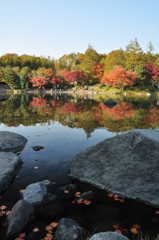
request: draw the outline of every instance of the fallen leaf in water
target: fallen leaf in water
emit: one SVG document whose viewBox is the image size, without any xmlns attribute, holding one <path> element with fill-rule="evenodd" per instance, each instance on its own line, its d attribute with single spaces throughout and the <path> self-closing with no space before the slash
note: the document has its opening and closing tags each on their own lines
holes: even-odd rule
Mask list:
<svg viewBox="0 0 159 240">
<path fill-rule="evenodd" d="M 79 204 L 83 203 L 83 199 L 78 199 L 77 202 Z"/>
<path fill-rule="evenodd" d="M 85 205 L 90 205 L 91 203 L 91 201 L 87 200 L 85 200 L 83 201 Z"/>
<path fill-rule="evenodd" d="M 1 216 L 5 215 L 5 211 L 0 211 L 0 216 Z"/>
<path fill-rule="evenodd" d="M 79 198 L 81 194 L 81 192 L 76 192 L 75 195 L 75 197 Z"/>
<path fill-rule="evenodd" d="M 156 214 L 159 214 L 159 211 L 155 211 Z"/>
<path fill-rule="evenodd" d="M 38 232 L 39 230 L 39 228 L 35 228 L 34 227 L 33 232 Z"/>
<path fill-rule="evenodd" d="M 52 222 L 51 221 L 50 226 L 55 227 L 57 227 L 58 223 L 59 222 Z"/>
<path fill-rule="evenodd" d="M 0 205 L 0 210 L 3 210 L 7 208 L 7 206 L 3 205 L 1 207 Z"/>
<path fill-rule="evenodd" d="M 119 224 L 115 224 L 114 223 L 113 228 L 118 229 L 120 227 Z"/>
<path fill-rule="evenodd" d="M 25 192 L 24 191 L 24 189 L 20 190 L 21 193 Z"/>
<path fill-rule="evenodd" d="M 68 176 L 72 176 L 72 174 L 68 174 Z"/>
<path fill-rule="evenodd" d="M 69 191 L 68 190 L 64 190 L 64 193 L 69 193 Z"/>
<path fill-rule="evenodd" d="M 137 224 L 133 224 L 133 227 L 137 229 L 141 228 L 141 226 L 140 225 L 136 223 Z"/>
<path fill-rule="evenodd" d="M 45 230 L 48 231 L 52 231 L 52 227 L 49 225 L 50 226 L 46 226 Z"/>
<path fill-rule="evenodd" d="M 129 230 L 134 234 L 138 234 L 138 230 L 134 227 Z"/>
<path fill-rule="evenodd" d="M 35 165 L 34 169 L 38 169 L 40 167 L 36 166 Z"/>
<path fill-rule="evenodd" d="M 113 197 L 115 195 L 113 194 L 108 194 L 108 197 Z"/>
<path fill-rule="evenodd" d="M 123 199 L 119 199 L 120 202 L 125 202 L 125 200 Z"/>
</svg>

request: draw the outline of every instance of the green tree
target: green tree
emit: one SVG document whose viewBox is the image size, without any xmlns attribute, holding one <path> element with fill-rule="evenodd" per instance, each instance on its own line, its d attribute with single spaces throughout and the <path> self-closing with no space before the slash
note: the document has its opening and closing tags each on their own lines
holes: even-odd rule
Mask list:
<svg viewBox="0 0 159 240">
<path fill-rule="evenodd" d="M 144 54 L 142 49 L 139 44 L 137 39 L 136 37 L 134 41 L 130 41 L 130 43 L 126 46 L 125 55 L 125 67 L 128 69 L 132 69 L 136 67 L 136 66 L 140 64 L 141 65 L 145 65 L 146 61 L 145 54 Z"/>
<path fill-rule="evenodd" d="M 26 66 L 27 67 L 23 67 L 20 71 L 18 75 L 19 75 L 20 79 L 20 87 L 23 89 L 29 87 L 29 82 L 30 72 L 31 72 L 30 68 Z"/>
<path fill-rule="evenodd" d="M 3 80 L 7 85 L 8 83 L 8 86 L 12 89 L 21 87 L 20 86 L 20 80 L 18 75 L 13 71 L 11 66 L 6 66 L 8 67 L 5 67 L 4 71 L 4 75 Z"/>
<path fill-rule="evenodd" d="M 98 63 L 100 60 L 100 55 L 90 46 L 89 46 L 84 55 L 84 57 L 82 61 L 81 66 L 80 66 L 83 71 L 88 74 L 90 74 L 92 69 L 96 63 Z"/>
<path fill-rule="evenodd" d="M 145 87 L 149 85 L 149 81 L 147 77 L 147 73 L 145 68 L 141 65 L 139 65 L 135 67 L 134 71 L 136 72 L 137 76 L 138 79 L 137 84 L 139 87 L 144 87 L 145 85 Z"/>
<path fill-rule="evenodd" d="M 105 59 L 104 63 L 105 65 L 104 70 L 104 74 L 107 74 L 112 71 L 114 67 L 118 65 L 119 66 L 120 66 L 124 67 L 125 63 L 125 60 L 124 51 L 120 49 L 121 50 L 115 50 L 109 53 L 107 57 Z"/>
</svg>

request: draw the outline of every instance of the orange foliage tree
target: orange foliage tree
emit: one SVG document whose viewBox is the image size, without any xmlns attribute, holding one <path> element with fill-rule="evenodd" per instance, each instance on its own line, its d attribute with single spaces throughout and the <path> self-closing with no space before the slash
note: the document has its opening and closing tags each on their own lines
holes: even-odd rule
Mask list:
<svg viewBox="0 0 159 240">
<path fill-rule="evenodd" d="M 138 79 L 136 74 L 137 73 L 132 70 L 125 71 L 127 70 L 120 66 L 116 66 L 114 70 L 105 76 L 102 80 L 103 83 L 106 84 L 110 85 L 114 87 L 116 87 L 122 90 L 125 88 L 123 87 L 134 85 L 137 81 Z"/>
<path fill-rule="evenodd" d="M 93 68 L 91 72 L 93 77 L 95 81 L 95 82 L 99 82 L 100 80 L 103 76 L 104 72 L 104 64 L 102 63 L 96 63 Z"/>
<path fill-rule="evenodd" d="M 45 78 L 39 77 L 41 78 L 30 78 L 30 82 L 31 82 L 33 87 L 40 87 L 38 88 L 45 86 L 47 84 L 47 80 Z"/>
</svg>

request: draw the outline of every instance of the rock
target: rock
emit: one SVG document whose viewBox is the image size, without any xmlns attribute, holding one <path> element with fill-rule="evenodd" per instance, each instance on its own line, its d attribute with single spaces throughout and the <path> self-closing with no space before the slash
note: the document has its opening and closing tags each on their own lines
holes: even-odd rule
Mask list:
<svg viewBox="0 0 159 240">
<path fill-rule="evenodd" d="M 45 181 L 35 183 L 28 185 L 22 194 L 23 195 L 23 199 L 31 204 L 36 205 L 38 205 L 44 202 L 44 197 L 45 197 L 47 193 L 47 189 L 46 184 L 47 186 L 50 182 L 47 180 L 43 180 Z"/>
<path fill-rule="evenodd" d="M 7 131 L 0 131 L 0 151 L 7 152 L 13 152 L 15 153 L 21 151 L 23 149 L 27 142 L 27 139 L 23 136 L 19 134 Z"/>
<path fill-rule="evenodd" d="M 115 232 L 103 232 L 95 234 L 89 239 L 92 240 L 128 240 L 128 238 L 119 233 Z"/>
<path fill-rule="evenodd" d="M 14 177 L 20 168 L 23 162 L 20 157 L 15 154 L 16 153 L 8 152 L 0 152 L 0 192 L 7 189 Z"/>
<path fill-rule="evenodd" d="M 141 201 L 153 206 L 159 207 L 159 186 L 158 188 L 159 180 L 159 131 L 155 130 L 144 130 L 136 129 L 105 140 L 92 147 L 90 147 L 78 154 L 72 159 L 71 168 L 72 177 L 81 181 L 89 183 L 99 188 L 115 194 L 119 194 L 120 196 Z"/>
<path fill-rule="evenodd" d="M 85 192 L 80 195 L 79 199 L 81 199 L 91 201 L 91 204 L 94 204 L 97 200 L 98 199 L 96 195 L 93 191 L 87 191 L 89 192 Z"/>
<path fill-rule="evenodd" d="M 38 151 L 44 149 L 44 147 L 42 146 L 32 146 L 34 147 L 29 147 L 31 148 L 35 151 Z"/>
<path fill-rule="evenodd" d="M 22 231 L 29 221 L 30 219 L 31 214 L 33 214 L 34 210 L 33 206 L 27 202 L 23 200 L 19 200 L 13 207 L 10 213 L 7 217 L 8 223 L 7 234 L 7 238 L 12 238 L 17 235 L 20 231 Z"/>
<path fill-rule="evenodd" d="M 108 108 L 112 108 L 118 103 L 116 101 L 111 98 L 110 98 L 104 102 L 104 105 L 108 107 Z"/>
<path fill-rule="evenodd" d="M 88 235 L 88 232 L 75 221 L 71 219 L 67 218 L 62 218 L 59 223 L 56 232 L 55 230 L 55 235 L 54 239 L 57 240 L 80 240 L 78 239 L 86 240 Z"/>
</svg>

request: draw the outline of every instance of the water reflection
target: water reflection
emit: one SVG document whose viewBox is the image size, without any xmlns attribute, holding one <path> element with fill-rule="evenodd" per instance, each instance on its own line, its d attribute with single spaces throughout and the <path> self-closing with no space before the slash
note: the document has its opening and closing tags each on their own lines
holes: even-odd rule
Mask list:
<svg viewBox="0 0 159 240">
<path fill-rule="evenodd" d="M 159 108 L 157 98 L 132 98 L 115 96 L 118 104 L 112 108 L 105 107 L 104 101 L 108 98 L 99 97 L 91 98 L 93 97 L 88 95 L 80 96 L 61 94 L 56 94 L 54 95 L 39 95 L 35 96 L 31 95 L 13 95 L 7 100 L 0 101 L 0 122 L 10 127 L 11 126 L 17 127 L 21 124 L 25 126 L 35 125 L 38 123 L 42 124 L 52 122 L 58 122 L 64 126 L 68 126 L 70 128 L 83 128 L 88 138 L 94 130 L 98 128 L 105 128 L 109 131 L 114 132 L 120 132 L 129 130 L 135 128 L 140 128 L 145 129 L 150 128 L 154 129 L 159 127 Z"/>
<path fill-rule="evenodd" d="M 91 146 L 107 138 L 127 130 L 135 128 L 158 128 L 159 124 L 159 107 L 157 103 L 157 97 L 148 97 L 132 98 L 117 96 L 113 96 L 118 103 L 114 108 L 107 108 L 104 103 L 110 96 L 103 95 L 80 95 L 55 94 L 51 95 L 12 95 L 7 99 L 3 98 L 3 101 L 0 101 L 0 130 L 11 131 L 21 134 L 29 140 L 24 150 L 20 155 L 24 162 L 23 168 L 20 171 L 10 186 L 0 199 L 0 205 L 6 205 L 10 210 L 15 203 L 21 198 L 20 190 L 25 188 L 29 184 L 47 179 L 54 183 L 50 187 L 49 192 L 54 193 L 58 187 L 63 186 L 72 182 L 70 175 L 69 177 L 71 159 L 78 153 L 86 148 Z M 132 211 L 135 215 L 133 219 L 129 224 L 139 223 L 138 221 L 139 209 L 142 209 L 142 222 L 149 216 L 149 223 L 148 227 L 154 224 L 151 219 L 155 221 L 159 222 L 155 214 L 155 209 L 149 210 L 145 207 L 137 207 L 129 202 L 126 202 L 124 206 L 121 210 L 123 214 L 121 221 L 125 221 L 126 217 L 129 221 L 129 215 L 132 219 Z M 107 200 L 104 192 L 104 198 L 102 198 L 100 204 L 108 204 Z M 39 151 L 34 151 L 33 146 L 41 146 L 44 148 Z M 68 216 L 72 208 L 72 203 L 69 203 L 71 207 L 67 208 Z M 119 203 L 112 203 L 112 206 L 117 206 Z M 88 228 L 90 231 L 92 227 L 91 223 Z M 3 222 L 1 217 L 0 222 L 2 227 Z M 86 184 L 84 184 L 83 191 L 85 190 Z M 87 186 L 87 191 L 91 186 Z M 0 238 L 4 239 L 0 234 Z M 56 222 L 56 219 L 51 220 Z"/>
</svg>

